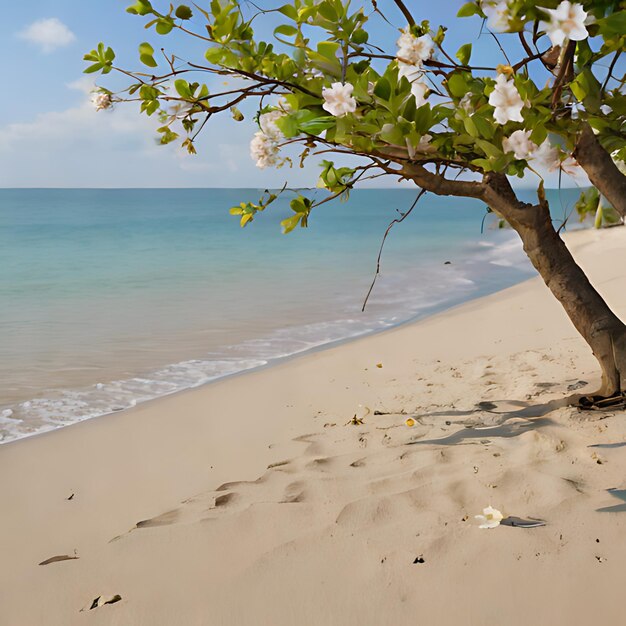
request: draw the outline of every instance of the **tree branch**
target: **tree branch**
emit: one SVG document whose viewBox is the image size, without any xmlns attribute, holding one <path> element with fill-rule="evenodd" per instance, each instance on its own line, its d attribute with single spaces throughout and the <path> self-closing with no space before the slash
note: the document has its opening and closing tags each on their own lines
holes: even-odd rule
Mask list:
<svg viewBox="0 0 626 626">
<path fill-rule="evenodd" d="M 553 94 L 551 103 L 552 109 L 556 108 L 560 100 L 562 91 L 564 86 L 567 82 L 570 82 L 573 74 L 573 60 L 577 43 L 576 41 L 570 41 L 567 46 L 563 55 L 560 69 L 553 86 Z"/>
<path fill-rule="evenodd" d="M 602 93 L 604 93 L 612 76 L 613 72 L 618 60 L 622 54 L 622 50 L 618 50 L 615 54 L 609 67 L 607 75 L 605 80 L 602 86 Z"/>
<path fill-rule="evenodd" d="M 397 172 L 401 175 L 408 179 L 413 181 L 421 188 L 438 195 L 448 195 L 484 199 L 487 192 L 487 187 L 486 182 L 450 180 L 441 175 L 435 174 L 427 170 L 423 165 L 415 163 L 407 163 Z"/>
<path fill-rule="evenodd" d="M 587 174 L 591 182 L 610 203 L 617 212 L 624 218 L 626 217 L 626 178 L 614 163 L 609 153 L 605 150 L 589 125 L 585 124 L 577 142 L 573 155 Z"/>
<path fill-rule="evenodd" d="M 380 272 L 380 267 L 383 250 L 387 238 L 394 225 L 403 222 L 411 213 L 418 203 L 421 198 L 426 192 L 426 190 L 422 188 L 408 210 L 401 214 L 401 216 L 391 221 L 384 234 L 379 250 L 377 258 L 376 269 L 372 282 L 364 300 L 362 307 L 362 312 L 364 312 L 368 301 Z"/>
<path fill-rule="evenodd" d="M 394 4 L 400 9 L 410 27 L 415 25 L 415 20 L 410 12 L 402 0 L 394 0 Z"/>
</svg>

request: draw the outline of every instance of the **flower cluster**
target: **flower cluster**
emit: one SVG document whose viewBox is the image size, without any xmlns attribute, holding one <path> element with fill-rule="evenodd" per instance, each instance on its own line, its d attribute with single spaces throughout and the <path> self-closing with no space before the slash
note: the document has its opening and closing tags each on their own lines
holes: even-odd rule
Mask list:
<svg viewBox="0 0 626 626">
<path fill-rule="evenodd" d="M 494 118 L 497 123 L 503 125 L 510 121 L 524 122 L 521 112 L 525 105 L 515 85 L 514 80 L 510 79 L 504 74 L 499 74 L 496 80 L 495 90 L 489 95 L 489 104 L 494 107 Z"/>
<path fill-rule="evenodd" d="M 110 94 L 105 92 L 94 92 L 92 95 L 91 100 L 96 110 L 97 111 L 109 109 L 111 108 L 113 104 L 112 99 Z"/>
<path fill-rule="evenodd" d="M 568 0 L 563 0 L 556 9 L 542 9 L 550 15 L 550 22 L 542 24 L 553 46 L 562 46 L 566 40 L 580 41 L 588 38 L 589 34 L 585 25 L 588 17 L 581 4 L 577 3 L 573 3 Z"/>
<path fill-rule="evenodd" d="M 262 169 L 282 165 L 283 161 L 279 157 L 280 148 L 279 143 L 284 139 L 284 135 L 275 122 L 280 118 L 284 116 L 284 112 L 280 110 L 273 110 L 259 115 L 259 125 L 261 130 L 256 132 L 250 144 L 250 153 L 257 166 Z"/>
<path fill-rule="evenodd" d="M 397 42 L 398 49 L 397 56 L 403 63 L 413 66 L 421 66 L 423 62 L 431 57 L 434 49 L 434 42 L 428 33 L 419 37 L 413 36 L 408 27 L 403 30 L 401 35 Z"/>
<path fill-rule="evenodd" d="M 539 146 L 530 139 L 531 131 L 527 130 L 516 130 L 509 137 L 504 139 L 502 143 L 503 148 L 506 153 L 512 152 L 517 160 L 526 160 L 534 164 L 545 168 L 549 171 L 554 171 L 560 169 L 568 175 L 575 176 L 578 172 L 578 164 L 573 158 L 569 157 L 562 161 L 561 160 L 559 149 L 551 144 L 548 138 Z"/>
<path fill-rule="evenodd" d="M 428 90 L 427 86 L 423 80 L 423 72 L 422 68 L 424 61 L 430 59 L 434 50 L 434 43 L 430 35 L 426 34 L 419 37 L 413 36 L 408 27 L 403 30 L 401 35 L 397 42 L 398 50 L 396 56 L 400 78 L 405 77 L 411 84 L 411 92 L 415 99 L 417 108 L 425 104 Z"/>
<path fill-rule="evenodd" d="M 335 117 L 340 117 L 352 112 L 356 111 L 357 103 L 355 99 L 352 95 L 354 88 L 353 84 L 347 83 L 343 84 L 339 82 L 335 82 L 328 88 L 322 89 L 322 95 L 324 99 L 323 108 Z"/>
</svg>

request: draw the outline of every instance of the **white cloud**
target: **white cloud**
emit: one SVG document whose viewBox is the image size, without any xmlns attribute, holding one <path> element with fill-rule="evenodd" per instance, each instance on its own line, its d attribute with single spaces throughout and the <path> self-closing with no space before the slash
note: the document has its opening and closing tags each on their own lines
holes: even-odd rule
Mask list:
<svg viewBox="0 0 626 626">
<path fill-rule="evenodd" d="M 318 175 L 317 159 L 312 159 L 306 169 L 257 170 L 249 155 L 249 142 L 255 128 L 250 119 L 242 123 L 221 119 L 208 124 L 198 142 L 198 155 L 190 156 L 175 143 L 165 146 L 158 145 L 156 129 L 160 125 L 156 116 L 149 118 L 140 114 L 137 104 L 117 104 L 112 110 L 96 112 L 90 100 L 91 92 L 95 86 L 93 77 L 85 76 L 65 85 L 76 94 L 77 104 L 65 110 L 41 113 L 30 121 L 0 125 L 0 187 L 281 187 L 287 179 L 295 186 L 314 186 Z"/>
<path fill-rule="evenodd" d="M 50 53 L 57 49 L 71 44 L 76 38 L 73 32 L 62 22 L 57 18 L 44 18 L 34 22 L 18 34 L 19 37 L 34 44 L 39 46 L 44 53 Z"/>
</svg>

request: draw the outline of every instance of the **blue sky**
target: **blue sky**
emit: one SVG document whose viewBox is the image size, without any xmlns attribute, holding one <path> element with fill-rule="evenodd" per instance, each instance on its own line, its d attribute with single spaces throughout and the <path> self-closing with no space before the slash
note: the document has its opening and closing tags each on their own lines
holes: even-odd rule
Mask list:
<svg viewBox="0 0 626 626">
<path fill-rule="evenodd" d="M 281 186 L 287 178 L 294 185 L 310 186 L 315 184 L 317 169 L 314 158 L 306 169 L 258 170 L 250 158 L 248 145 L 255 128 L 250 119 L 238 124 L 225 115 L 207 124 L 197 157 L 188 157 L 174 146 L 161 147 L 155 144 L 154 122 L 140 115 L 134 105 L 118 106 L 115 110 L 96 113 L 89 101 L 90 80 L 84 73 L 83 54 L 102 41 L 114 47 L 122 66 L 137 67 L 137 44 L 143 41 L 150 41 L 156 49 L 165 45 L 186 58 L 202 58 L 203 48 L 194 41 L 161 37 L 143 29 L 144 19 L 125 13 L 129 0 L 31 0 L 27 3 L 9 3 L 3 10 L 3 19 L 0 25 L 0 57 L 3 61 L 5 89 L 0 97 L 0 187 L 254 187 Z M 433 2 L 407 3 L 421 5 L 415 12 L 417 19 L 430 19 L 433 25 L 449 22 L 450 28 L 448 48 L 453 52 L 463 43 L 474 40 L 473 64 L 505 62 L 492 39 L 484 36 L 476 43 L 480 23 L 478 19 L 452 20 L 463 0 L 440 0 Z M 399 28 L 405 24 L 389 0 L 380 0 L 378 4 Z M 391 43 L 397 38 L 397 31 L 384 23 L 375 30 L 376 36 Z M 115 85 L 115 78 L 98 79 L 108 87 Z M 267 7 L 284 3 L 259 0 L 258 4 Z"/>
</svg>

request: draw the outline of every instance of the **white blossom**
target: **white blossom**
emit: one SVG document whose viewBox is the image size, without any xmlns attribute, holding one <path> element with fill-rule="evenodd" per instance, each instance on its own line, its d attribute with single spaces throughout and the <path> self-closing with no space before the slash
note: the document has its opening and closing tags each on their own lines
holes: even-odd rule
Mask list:
<svg viewBox="0 0 626 626">
<path fill-rule="evenodd" d="M 558 168 L 560 164 L 558 148 L 552 145 L 548 138 L 532 153 L 532 159 L 544 167 L 551 171 L 553 171 Z"/>
<path fill-rule="evenodd" d="M 428 88 L 422 79 L 423 75 L 422 64 L 433 55 L 434 43 L 430 35 L 426 34 L 419 37 L 414 36 L 407 27 L 397 41 L 398 50 L 397 55 L 398 72 L 399 78 L 405 77 L 411 84 L 411 92 L 415 99 L 417 107 L 423 106 L 426 102 Z"/>
<path fill-rule="evenodd" d="M 181 120 L 185 118 L 189 113 L 193 107 L 193 104 L 185 101 L 177 101 L 172 105 L 168 111 L 168 115 L 167 124 L 170 124 L 177 120 Z"/>
<path fill-rule="evenodd" d="M 411 65 L 398 61 L 398 73 L 400 78 L 405 77 L 411 84 L 411 92 L 415 99 L 418 108 L 426 103 L 428 87 L 422 79 L 423 79 L 424 74 L 419 67 Z"/>
<path fill-rule="evenodd" d="M 501 520 L 502 521 L 503 517 L 502 513 L 498 510 L 490 506 L 483 509 L 483 515 L 476 515 L 475 518 L 481 522 L 479 528 L 484 529 L 491 529 L 495 528 L 500 525 Z"/>
<path fill-rule="evenodd" d="M 411 92 L 415 99 L 417 109 L 427 103 L 426 102 L 428 87 L 422 80 L 416 80 L 411 83 Z"/>
<path fill-rule="evenodd" d="M 112 107 L 112 100 L 111 95 L 105 92 L 93 92 L 91 99 L 96 111 L 104 110 L 108 109 Z"/>
<path fill-rule="evenodd" d="M 284 139 L 284 135 L 275 122 L 286 114 L 280 110 L 273 110 L 268 112 L 264 113 L 259 116 L 259 124 L 261 129 L 266 136 L 275 141 L 281 141 Z"/>
<path fill-rule="evenodd" d="M 573 3 L 568 0 L 563 0 L 556 9 L 542 9 L 550 15 L 550 22 L 542 24 L 553 46 L 562 46 L 566 39 L 576 41 L 585 40 L 589 35 L 585 24 L 587 17 L 587 13 L 579 3 Z"/>
<path fill-rule="evenodd" d="M 256 162 L 256 166 L 262 169 L 269 167 L 273 167 L 279 164 L 279 148 L 277 143 L 260 130 L 254 136 L 250 144 L 250 153 L 252 157 Z"/>
<path fill-rule="evenodd" d="M 570 176 L 577 176 L 580 172 L 580 167 L 574 158 L 569 156 L 561 161 L 561 153 L 558 147 L 552 145 L 549 139 L 547 139 L 531 153 L 530 158 L 533 162 L 551 172 L 553 172 L 559 169 Z"/>
<path fill-rule="evenodd" d="M 432 137 L 430 134 L 425 134 L 421 136 L 417 146 L 417 150 L 424 152 L 434 149 L 430 144 Z"/>
<path fill-rule="evenodd" d="M 487 19 L 487 25 L 490 30 L 501 33 L 509 31 L 510 26 L 509 22 L 510 18 L 510 12 L 507 0 L 493 1 L 482 1 L 481 3 L 481 8 Z"/>
<path fill-rule="evenodd" d="M 407 27 L 397 41 L 398 50 L 397 54 L 397 58 L 405 64 L 416 66 L 421 66 L 423 62 L 431 57 L 434 49 L 434 43 L 429 33 L 419 37 L 414 36 Z"/>
<path fill-rule="evenodd" d="M 398 74 L 399 78 L 406 77 L 409 82 L 413 82 L 415 80 L 419 80 L 423 76 L 423 72 L 421 66 L 412 65 L 398 60 Z"/>
<path fill-rule="evenodd" d="M 494 114 L 494 118 L 497 123 L 503 125 L 510 121 L 524 122 L 520 111 L 525 107 L 513 80 L 508 80 L 504 74 L 499 74 L 496 80 L 495 90 L 489 95 L 489 104 L 495 108 Z"/>
<path fill-rule="evenodd" d="M 328 88 L 322 89 L 322 94 L 324 101 L 323 108 L 333 116 L 340 117 L 352 112 L 356 111 L 357 103 L 352 94 L 354 87 L 349 83 L 343 84 L 339 82 L 335 82 Z"/>
<path fill-rule="evenodd" d="M 608 115 L 613 112 L 613 109 L 607 104 L 603 104 L 602 106 L 601 104 L 600 110 L 604 115 Z"/>
<path fill-rule="evenodd" d="M 516 159 L 529 159 L 539 147 L 530 139 L 531 131 L 523 130 L 516 130 L 509 137 L 504 139 L 502 143 L 505 152 L 513 152 Z"/>
</svg>

